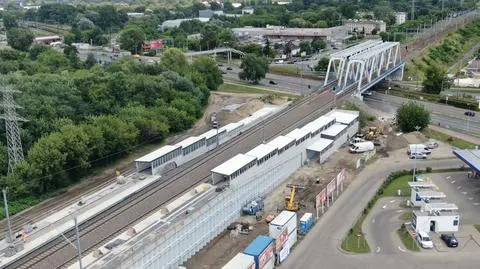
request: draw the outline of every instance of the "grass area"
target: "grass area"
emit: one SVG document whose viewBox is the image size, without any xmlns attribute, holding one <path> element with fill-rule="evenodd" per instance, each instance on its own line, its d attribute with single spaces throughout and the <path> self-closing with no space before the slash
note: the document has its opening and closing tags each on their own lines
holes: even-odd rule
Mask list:
<svg viewBox="0 0 480 269">
<path fill-rule="evenodd" d="M 457 138 L 449 136 L 449 135 L 426 128 L 422 131 L 424 135 L 433 139 L 448 143 L 455 147 L 462 149 L 474 149 L 476 145 L 467 141 Z"/>
<path fill-rule="evenodd" d="M 289 66 L 281 65 L 271 65 L 269 68 L 269 73 L 277 74 L 281 75 L 297 77 L 301 77 L 316 80 L 324 80 L 324 78 L 320 76 L 318 76 L 309 72 L 305 72 L 305 71 L 300 74 L 301 70 L 302 69 L 295 65 L 287 65 Z"/>
<path fill-rule="evenodd" d="M 414 240 L 406 229 L 407 228 L 401 228 L 397 230 L 397 233 L 403 243 L 405 247 L 411 251 L 415 252 L 419 252 L 420 250 L 415 240 Z"/>
<path fill-rule="evenodd" d="M 389 184 L 387 186 L 384 190 L 382 196 L 381 194 L 379 198 L 381 198 L 389 196 L 398 196 L 398 191 L 400 188 L 402 196 L 410 196 L 411 191 L 409 185 L 408 187 L 408 182 L 413 180 L 412 179 L 412 175 L 404 175 L 394 180 Z"/>
<path fill-rule="evenodd" d="M 358 253 L 370 253 L 370 248 L 367 241 L 366 242 L 365 236 L 362 231 L 362 224 L 367 215 L 364 214 L 358 218 L 354 225 L 350 230 L 347 236 L 342 243 L 342 249 L 349 252 Z"/>
<path fill-rule="evenodd" d="M 405 221 L 411 220 L 413 216 L 413 213 L 411 211 L 407 211 L 400 215 L 399 219 Z"/>
<path fill-rule="evenodd" d="M 240 93 L 259 94 L 263 94 L 267 95 L 271 94 L 275 94 L 279 96 L 295 99 L 300 97 L 297 95 L 287 93 L 280 91 L 271 90 L 264 88 L 255 86 L 251 86 L 234 83 L 230 83 L 226 82 L 219 87 L 218 91 L 221 92 Z"/>
<path fill-rule="evenodd" d="M 480 224 L 475 224 L 474 226 L 477 230 L 478 231 L 480 232 Z"/>
</svg>

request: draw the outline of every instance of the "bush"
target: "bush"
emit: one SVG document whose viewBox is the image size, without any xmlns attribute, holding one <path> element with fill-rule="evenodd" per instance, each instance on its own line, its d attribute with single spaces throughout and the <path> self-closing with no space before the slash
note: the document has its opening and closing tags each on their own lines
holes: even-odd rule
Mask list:
<svg viewBox="0 0 480 269">
<path fill-rule="evenodd" d="M 440 103 L 447 104 L 455 107 L 473 110 L 477 111 L 479 110 L 477 101 L 474 99 L 460 97 L 456 97 L 452 96 L 448 97 L 448 101 L 446 100 L 446 96 L 442 96 L 440 100 Z"/>
<path fill-rule="evenodd" d="M 426 171 L 427 173 L 431 173 L 432 172 L 432 168 L 430 167 L 426 167 Z"/>
</svg>

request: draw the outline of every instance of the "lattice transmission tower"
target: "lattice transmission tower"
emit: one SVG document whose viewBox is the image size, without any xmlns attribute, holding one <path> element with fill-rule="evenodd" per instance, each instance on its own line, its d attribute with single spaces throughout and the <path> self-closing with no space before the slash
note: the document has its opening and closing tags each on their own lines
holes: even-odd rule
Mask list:
<svg viewBox="0 0 480 269">
<path fill-rule="evenodd" d="M 15 104 L 14 97 L 13 95 L 16 93 L 20 93 L 20 91 L 14 89 L 12 85 L 8 84 L 5 78 L 0 78 L 0 91 L 3 96 L 3 101 L 0 105 L 3 107 L 4 113 L 0 118 L 3 118 L 5 121 L 6 137 L 7 142 L 8 164 L 8 174 L 10 175 L 13 171 L 15 164 L 20 161 L 24 160 L 23 150 L 22 147 L 20 133 L 19 122 L 23 122 L 27 121 L 27 120 L 17 115 L 16 109 L 21 107 Z"/>
</svg>

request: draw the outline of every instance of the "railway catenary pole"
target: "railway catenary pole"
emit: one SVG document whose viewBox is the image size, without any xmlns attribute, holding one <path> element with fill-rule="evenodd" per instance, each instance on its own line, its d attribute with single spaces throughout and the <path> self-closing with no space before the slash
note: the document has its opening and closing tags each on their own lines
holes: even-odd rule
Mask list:
<svg viewBox="0 0 480 269">
<path fill-rule="evenodd" d="M 9 244 L 13 244 L 12 230 L 11 225 L 11 221 L 9 215 L 7 199 L 6 195 L 7 189 L 5 188 L 3 189 L 2 189 L 4 204 L 5 215 L 7 220 L 8 230 L 8 242 Z"/>
</svg>

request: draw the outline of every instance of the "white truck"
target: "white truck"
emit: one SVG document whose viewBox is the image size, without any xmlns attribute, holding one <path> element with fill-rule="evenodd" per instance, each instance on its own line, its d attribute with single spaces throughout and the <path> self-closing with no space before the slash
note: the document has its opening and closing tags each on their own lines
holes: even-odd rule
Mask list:
<svg viewBox="0 0 480 269">
<path fill-rule="evenodd" d="M 365 141 L 367 142 L 361 142 L 352 144 L 352 145 L 350 148 L 350 152 L 355 153 L 360 153 L 373 150 L 374 148 L 374 143 L 370 141 Z"/>
</svg>

